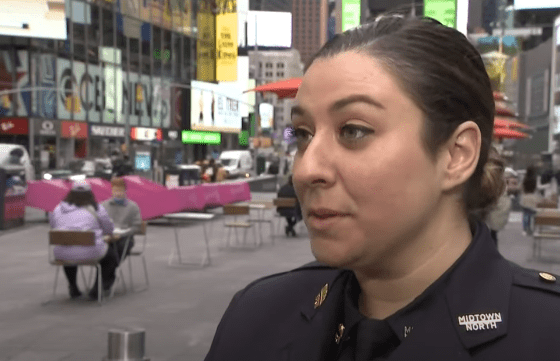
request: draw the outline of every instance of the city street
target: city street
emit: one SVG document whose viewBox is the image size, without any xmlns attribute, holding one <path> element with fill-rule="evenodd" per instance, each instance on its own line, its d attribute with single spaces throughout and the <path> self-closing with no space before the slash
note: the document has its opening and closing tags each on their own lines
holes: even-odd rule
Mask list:
<svg viewBox="0 0 560 361">
<path fill-rule="evenodd" d="M 101 360 L 107 353 L 107 331 L 112 328 L 139 327 L 146 329 L 146 356 L 153 361 L 201 361 L 209 349 L 218 322 L 234 293 L 256 278 L 291 269 L 313 260 L 306 231 L 303 226 L 298 227 L 298 238 L 286 238 L 282 232 L 273 245 L 268 237 L 269 225 L 263 225 L 264 246 L 254 251 L 224 250 L 222 246 L 222 218 L 216 218 L 211 241 L 212 266 L 201 268 L 168 266 L 168 259 L 174 247 L 174 233 L 172 227 L 164 225 L 149 225 L 146 254 L 150 283 L 149 290 L 125 294 L 119 286 L 116 295 L 101 306 L 87 299 L 69 300 L 65 277 L 60 273 L 56 300 L 46 305 L 41 303 L 51 298 L 55 267 L 48 264 L 47 242 L 48 224 L 41 221 L 41 213 L 31 211 L 32 219 L 23 229 L 0 233 L 0 264 L 4 265 L 0 278 L 2 293 L 0 303 L 0 361 L 77 361 Z M 559 263 L 539 263 L 530 261 L 533 240 L 521 234 L 521 213 L 511 213 L 509 225 L 499 235 L 499 249 L 505 257 L 524 266 L 558 274 L 560 270 L 560 242 L 543 247 L 543 251 L 555 255 Z M 194 223 L 179 230 L 183 254 L 192 259 L 200 258 L 204 249 L 202 224 Z M 143 279 L 141 260 L 136 257 L 133 261 L 135 285 L 139 288 Z M 252 193 L 253 200 L 270 200 L 276 196 L 271 193 Z M 141 244 L 141 237 L 136 237 L 136 243 Z M 124 271 L 128 281 L 128 267 Z"/>
</svg>

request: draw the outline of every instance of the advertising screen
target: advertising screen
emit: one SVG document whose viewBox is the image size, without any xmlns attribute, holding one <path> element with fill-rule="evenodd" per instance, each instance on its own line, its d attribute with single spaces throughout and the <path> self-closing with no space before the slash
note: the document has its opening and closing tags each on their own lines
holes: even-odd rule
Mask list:
<svg viewBox="0 0 560 361">
<path fill-rule="evenodd" d="M 260 123 L 262 131 L 266 131 L 271 129 L 273 125 L 274 110 L 274 106 L 271 104 L 265 103 L 261 103 L 259 106 L 259 113 L 261 121 Z"/>
<path fill-rule="evenodd" d="M 262 47 L 286 47 L 288 48 L 292 46 L 292 13 L 286 12 L 249 11 L 247 17 L 247 46 L 251 47 L 255 46 L 255 42 Z"/>
<path fill-rule="evenodd" d="M 514 0 L 514 9 L 519 10 L 527 9 L 556 8 L 560 8 L 560 2 L 557 0 Z"/>
<path fill-rule="evenodd" d="M 0 3 L 0 35 L 28 37 L 58 39 L 67 39 L 66 13 L 65 10 L 65 0 L 28 0 L 24 1 L 18 0 L 2 0 Z"/>
<path fill-rule="evenodd" d="M 239 133 L 241 129 L 241 115 L 239 101 L 242 97 L 241 90 L 236 86 L 225 83 L 217 84 L 195 81 L 191 81 L 191 130 L 214 131 L 230 133 Z"/>
<path fill-rule="evenodd" d="M 342 32 L 360 26 L 361 4 L 361 0 L 342 0 L 342 15 L 341 20 L 342 28 Z"/>
<path fill-rule="evenodd" d="M 228 13 L 224 14 L 220 14 L 216 16 L 216 81 L 237 81 L 237 58 L 238 54 L 237 39 L 237 13 Z"/>
<path fill-rule="evenodd" d="M 137 152 L 135 158 L 135 166 L 136 170 L 141 170 L 146 171 L 151 169 L 151 156 L 150 152 Z"/>
<path fill-rule="evenodd" d="M 202 144 L 217 145 L 221 144 L 221 134 L 216 132 L 203 132 L 183 130 L 182 135 L 182 142 L 185 144 Z"/>
<path fill-rule="evenodd" d="M 457 0 L 424 0 L 424 16 L 433 18 L 439 21 L 444 25 L 449 27 L 456 28 L 457 26 Z"/>
</svg>

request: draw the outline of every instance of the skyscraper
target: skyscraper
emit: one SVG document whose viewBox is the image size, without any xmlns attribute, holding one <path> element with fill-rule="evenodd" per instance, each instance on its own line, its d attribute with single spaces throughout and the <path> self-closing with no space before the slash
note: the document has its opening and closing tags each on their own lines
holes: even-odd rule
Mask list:
<svg viewBox="0 0 560 361">
<path fill-rule="evenodd" d="M 327 40 L 328 6 L 328 0 L 293 0 L 292 15 L 292 41 L 293 47 L 299 51 L 303 64 L 307 63 L 310 59 L 320 48 Z"/>
<path fill-rule="evenodd" d="M 292 8 L 292 0 L 250 0 L 249 5 L 249 10 L 260 11 L 274 11 L 287 12 L 291 12 Z"/>
</svg>

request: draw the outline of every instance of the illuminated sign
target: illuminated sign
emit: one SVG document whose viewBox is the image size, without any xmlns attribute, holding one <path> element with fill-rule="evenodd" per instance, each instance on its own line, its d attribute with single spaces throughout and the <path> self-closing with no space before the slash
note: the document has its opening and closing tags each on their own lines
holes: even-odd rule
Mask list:
<svg viewBox="0 0 560 361">
<path fill-rule="evenodd" d="M 424 16 L 432 18 L 437 20 L 446 26 L 453 28 L 457 28 L 457 0 L 424 0 Z"/>
<path fill-rule="evenodd" d="M 149 141 L 156 140 L 161 141 L 162 139 L 162 133 L 161 129 L 135 127 L 131 129 L 131 138 L 135 140 L 145 141 Z"/>
<path fill-rule="evenodd" d="M 342 33 L 353 28 L 360 26 L 361 10 L 361 0 L 342 0 L 342 8 L 341 17 Z"/>
<path fill-rule="evenodd" d="M 239 100 L 243 97 L 240 89 L 234 85 L 225 83 L 217 84 L 195 81 L 191 81 L 191 129 L 202 131 L 216 131 L 234 133 L 239 133 L 241 129 L 241 113 L 239 105 Z"/>
<path fill-rule="evenodd" d="M 236 13 L 228 13 L 216 15 L 216 81 L 237 81 L 237 57 L 238 53 L 237 36 L 237 27 L 238 25 Z"/>
<path fill-rule="evenodd" d="M 203 12 L 199 12 L 197 16 L 198 31 L 197 50 L 197 79 L 204 81 L 214 81 L 215 79 L 216 66 L 215 55 L 215 36 L 216 32 L 214 20 L 216 19 L 212 13 Z"/>
<path fill-rule="evenodd" d="M 217 145 L 221 144 L 221 134 L 214 132 L 206 132 L 190 131 L 186 130 L 182 132 L 182 142 L 186 144 L 206 144 Z"/>
<path fill-rule="evenodd" d="M 269 130 L 273 127 L 274 107 L 272 104 L 264 103 L 260 103 L 259 106 L 260 126 L 261 130 Z"/>
<path fill-rule="evenodd" d="M 23 2 L 20 0 L 2 0 L 0 3 L 0 35 L 23 37 L 45 38 L 67 40 L 66 14 L 65 9 L 65 0 L 28 0 Z"/>
</svg>

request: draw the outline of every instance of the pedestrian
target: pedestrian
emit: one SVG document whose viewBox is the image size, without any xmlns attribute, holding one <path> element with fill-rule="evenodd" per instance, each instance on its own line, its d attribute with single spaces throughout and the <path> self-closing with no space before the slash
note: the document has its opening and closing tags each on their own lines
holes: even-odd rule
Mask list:
<svg viewBox="0 0 560 361">
<path fill-rule="evenodd" d="M 287 224 L 285 228 L 285 232 L 286 236 L 292 235 L 293 237 L 297 236 L 296 232 L 294 228 L 297 223 L 303 218 L 300 204 L 297 202 L 296 206 L 292 208 L 280 207 L 277 208 L 277 212 L 282 216 L 286 218 Z M 282 186 L 279 190 L 277 196 L 280 198 L 294 198 L 297 200 L 297 198 L 293 184 L 292 175 L 289 175 L 287 183 Z"/>
<path fill-rule="evenodd" d="M 251 282 L 234 296 L 219 325 L 205 361 L 237 360 L 250 361 L 273 360 L 560 360 L 560 344 L 555 336 L 560 333 L 560 287 L 554 275 L 522 268 L 503 258 L 492 241 L 488 227 L 472 212 L 493 205 L 503 192 L 503 172 L 490 152 L 495 109 L 491 83 L 479 52 L 463 34 L 430 18 L 406 18 L 401 15 L 382 15 L 371 23 L 341 33 L 325 44 L 306 66 L 291 115 L 298 143 L 293 168 L 293 183 L 309 233 L 311 250 L 317 262 Z"/>
<path fill-rule="evenodd" d="M 126 188 L 126 181 L 122 178 L 112 178 L 111 183 L 112 197 L 104 202 L 102 204 L 117 229 L 124 230 L 124 232 L 110 236 L 110 243 L 115 249 L 118 255 L 119 262 L 125 259 L 129 254 L 134 245 L 134 235 L 141 232 L 142 221 L 140 209 L 138 205 L 127 197 Z"/>
<path fill-rule="evenodd" d="M 520 202 L 522 209 L 522 218 L 523 236 L 531 235 L 533 230 L 533 219 L 537 209 L 537 205 L 543 200 L 540 194 L 537 190 L 537 177 L 535 167 L 529 166 L 526 171 L 522 184 L 522 192 Z"/>
<path fill-rule="evenodd" d="M 88 183 L 84 181 L 73 182 L 72 188 L 65 198 L 54 210 L 49 217 L 51 229 L 82 231 L 95 231 L 95 246 L 55 246 L 53 251 L 55 259 L 70 261 L 83 261 L 98 259 L 102 270 L 102 283 L 105 294 L 109 292 L 115 280 L 115 271 L 118 265 L 118 256 L 114 249 L 105 242 L 104 235 L 112 235 L 114 226 L 105 209 L 102 205 L 98 205 Z M 64 271 L 69 284 L 70 298 L 76 298 L 82 295 L 77 283 L 77 266 L 64 266 Z M 96 300 L 98 296 L 98 280 L 96 275 L 96 281 L 89 293 L 90 298 Z"/>
</svg>

